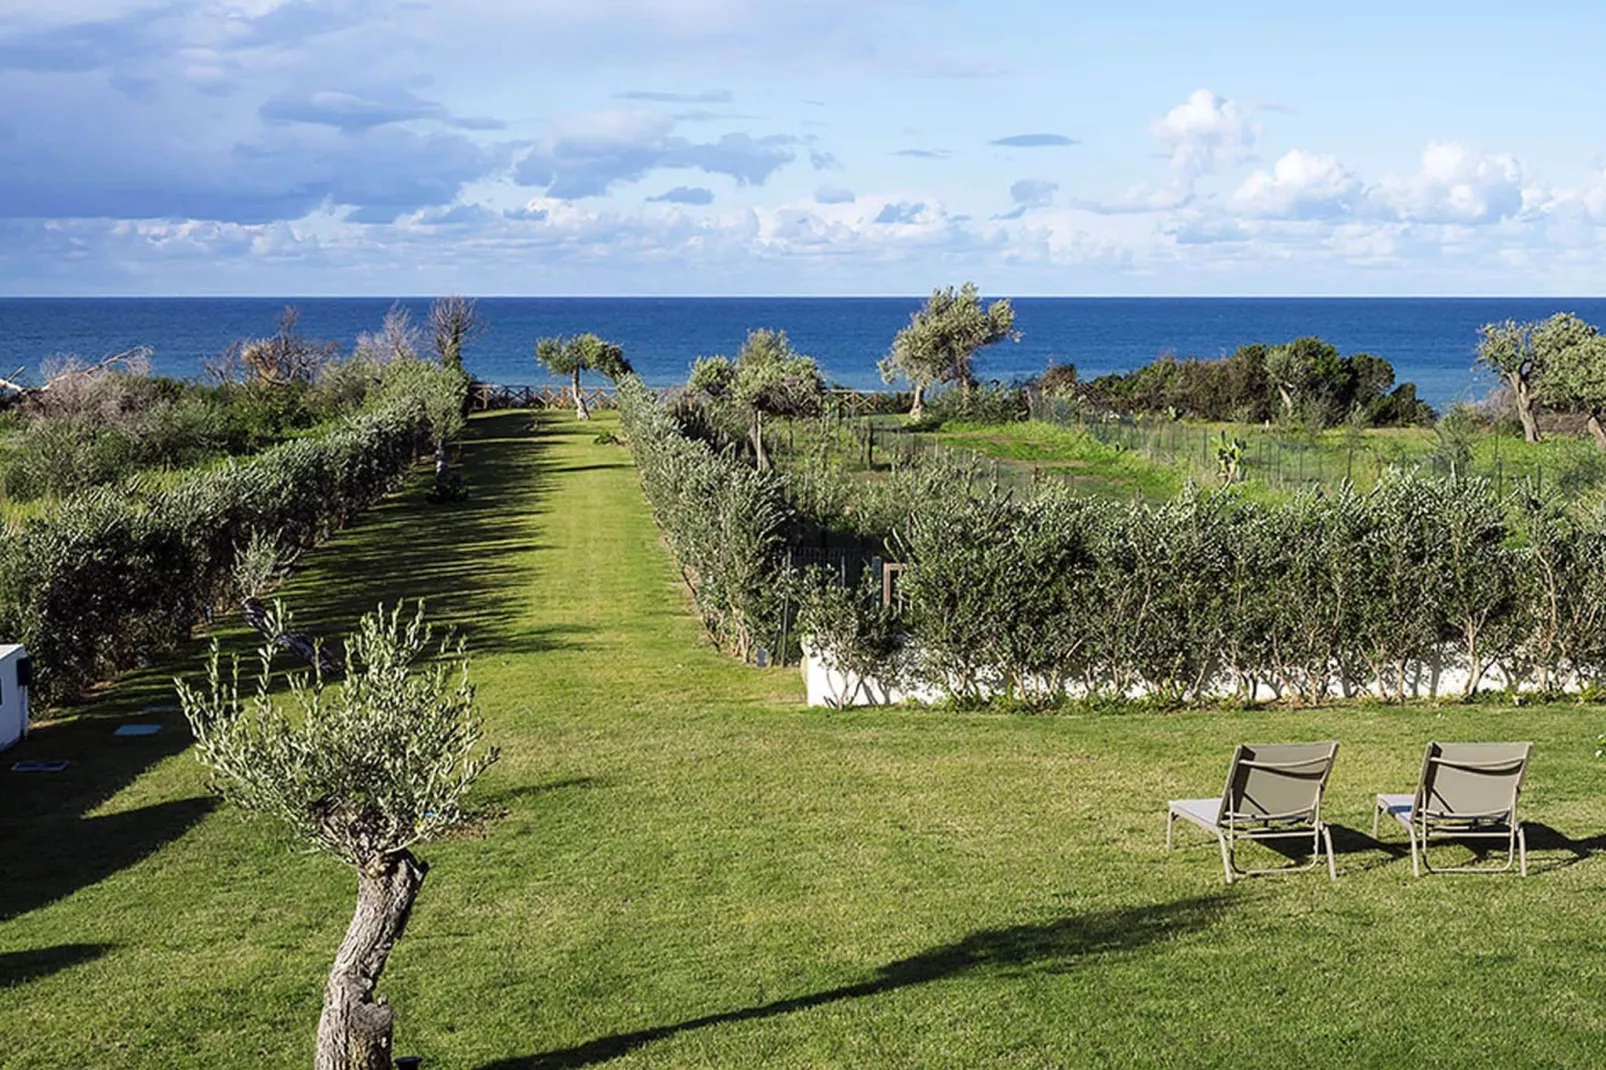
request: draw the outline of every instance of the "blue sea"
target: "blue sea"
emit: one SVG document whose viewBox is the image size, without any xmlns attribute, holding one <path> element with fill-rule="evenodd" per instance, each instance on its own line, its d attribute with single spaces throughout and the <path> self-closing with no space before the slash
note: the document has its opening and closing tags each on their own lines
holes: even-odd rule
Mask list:
<svg viewBox="0 0 1606 1070">
<path fill-rule="evenodd" d="M 1347 353 L 1366 351 L 1392 361 L 1399 381 L 1415 381 L 1423 398 L 1438 407 L 1483 396 L 1494 384 L 1472 370 L 1478 325 L 1495 320 L 1542 318 L 1558 311 L 1573 311 L 1593 322 L 1606 322 L 1606 299 L 1466 298 L 1022 298 L 1014 301 L 1022 341 L 985 350 L 977 364 L 982 378 L 1007 381 L 1029 377 L 1052 363 L 1073 363 L 1083 377 L 1132 369 L 1165 353 L 1213 359 L 1245 343 L 1284 341 L 1303 334 L 1321 335 Z M 882 386 L 874 365 L 923 298 L 487 298 L 478 303 L 488 329 L 467 354 L 468 368 L 481 379 L 507 385 L 551 382 L 533 359 L 534 341 L 543 336 L 591 330 L 620 343 L 643 378 L 652 386 L 680 383 L 697 356 L 735 352 L 750 328 L 786 329 L 797 348 L 817 359 L 831 381 L 856 389 Z M 36 380 L 41 362 L 55 354 L 73 354 L 92 359 L 139 345 L 152 347 L 157 372 L 180 377 L 199 377 L 204 359 L 221 351 L 232 339 L 269 334 L 283 305 L 297 306 L 304 334 L 350 345 L 359 332 L 376 329 L 393 301 L 369 298 L 0 298 L 0 378 L 19 368 Z M 422 323 L 429 300 L 401 300 Z"/>
</svg>

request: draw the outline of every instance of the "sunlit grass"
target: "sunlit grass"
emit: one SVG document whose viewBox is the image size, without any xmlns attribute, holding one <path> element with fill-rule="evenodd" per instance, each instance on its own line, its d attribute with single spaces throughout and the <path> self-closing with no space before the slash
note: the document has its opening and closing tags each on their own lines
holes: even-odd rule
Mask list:
<svg viewBox="0 0 1606 1070">
<path fill-rule="evenodd" d="M 527 413 L 476 419 L 462 461 L 473 495 L 463 506 L 429 505 L 419 483 L 317 552 L 283 593 L 306 628 L 333 631 L 379 600 L 419 596 L 468 635 L 490 739 L 504 750 L 479 796 L 495 815 L 482 839 L 453 839 L 423 851 L 433 870 L 381 987 L 398 1009 L 398 1048 L 437 1070 L 588 1066 L 888 1066 L 1593 1066 L 1606 1039 L 1606 954 L 1597 915 L 1606 811 L 1594 739 L 1606 720 L 1595 707 L 1427 706 L 1043 716 L 803 709 L 797 670 L 748 670 L 703 642 L 621 447 L 592 441 L 614 421 L 551 421 L 533 435 Z M 0 1063 L 8 1067 L 248 1068 L 306 1065 L 325 972 L 351 911 L 355 883 L 337 863 L 294 853 L 266 827 L 206 801 L 203 776 L 170 709 L 169 667 L 132 678 L 4 757 L 73 757 L 74 768 L 51 779 L 0 772 Z M 1236 741 L 1331 738 L 1342 742 L 1327 809 L 1341 829 L 1338 883 L 1316 873 L 1223 886 L 1214 843 L 1183 831 L 1178 851 L 1163 851 L 1165 800 L 1217 792 Z M 1536 753 L 1524 806 L 1536 829 L 1532 877 L 1412 877 L 1397 835 L 1368 839 L 1370 795 L 1410 789 L 1426 740 L 1532 738 Z M 161 721 L 162 735 L 124 741 L 109 734 L 124 719 Z"/>
</svg>

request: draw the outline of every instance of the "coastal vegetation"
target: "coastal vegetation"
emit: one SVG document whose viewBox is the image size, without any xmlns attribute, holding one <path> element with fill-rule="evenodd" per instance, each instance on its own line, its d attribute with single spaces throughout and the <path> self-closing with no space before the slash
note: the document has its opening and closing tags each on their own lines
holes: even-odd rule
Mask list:
<svg viewBox="0 0 1606 1070">
<path fill-rule="evenodd" d="M 969 281 L 956 291 L 952 286 L 934 290 L 923 307 L 911 316 L 910 323 L 895 336 L 889 353 L 879 366 L 885 382 L 908 381 L 912 396 L 910 418 L 917 421 L 922 417 L 926 391 L 939 384 L 955 384 L 966 399 L 978 384 L 972 361 L 979 350 L 1017 337 L 1012 306 L 1007 299 L 995 301 L 983 308 L 977 287 Z"/>
<path fill-rule="evenodd" d="M 1096 410 L 1127 414 L 1164 414 L 1170 418 L 1253 424 L 1273 421 L 1317 430 L 1348 422 L 1364 427 L 1412 426 L 1432 423 L 1435 413 L 1416 397 L 1414 384 L 1397 384 L 1391 363 L 1366 353 L 1344 356 L 1332 345 L 1316 337 L 1303 337 L 1287 343 L 1246 345 L 1220 360 L 1161 358 L 1129 373 L 1105 375 L 1081 384 L 1069 364 L 1049 370 L 1039 385 L 1051 397 L 1074 399 Z"/>
<path fill-rule="evenodd" d="M 1063 706 L 1072 694 L 1104 702 L 1142 694 L 1165 705 L 1224 698 L 1308 703 L 1368 693 L 1398 702 L 1444 688 L 1469 697 L 1495 678 L 1511 693 L 1593 687 L 1606 676 L 1605 514 L 1523 481 L 1503 497 L 1487 480 L 1387 472 L 1368 490 L 1315 488 L 1268 500 L 1192 485 L 1158 504 L 1085 496 L 1051 480 L 1026 488 L 1002 486 L 985 467 L 941 457 L 908 462 L 872 485 L 825 464 L 769 475 L 692 435 L 637 382 L 625 381 L 620 405 L 646 490 L 713 638 L 745 660 L 762 645 L 787 656 L 790 636 L 806 636 L 826 662 L 862 669 L 873 660 L 877 680 L 969 706 L 993 699 L 1039 707 Z M 851 578 L 845 568 L 796 572 L 790 548 L 818 533 L 834 533 L 838 544 L 861 548 Z M 886 602 L 878 577 L 859 579 L 874 560 L 902 563 L 897 600 Z M 852 598 L 817 590 L 852 586 Z"/>
<path fill-rule="evenodd" d="M 499 754 L 494 749 L 480 750 L 481 728 L 463 642 L 434 642 L 421 603 L 410 621 L 403 621 L 400 605 L 366 614 L 344 644 L 339 683 L 326 681 L 322 672 L 284 674 L 292 714 L 276 696 L 275 645 L 271 640 L 259 652 L 255 693 L 242 696 L 238 657 L 226 673 L 214 640 L 204 689 L 179 682 L 179 695 L 198 758 L 212 773 L 214 786 L 244 811 L 276 820 L 303 844 L 348 864 L 358 875 L 357 908 L 329 975 L 317 1034 L 315 1070 L 365 1070 L 392 1065 L 393 1010 L 375 991 L 393 949 L 404 933 L 429 868 L 412 851 L 474 819 L 463 798 Z M 276 635 L 289 627 L 281 618 L 271 628 Z"/>
<path fill-rule="evenodd" d="M 536 359 L 554 375 L 569 377 L 577 419 L 589 420 L 589 410 L 581 385 L 582 372 L 594 371 L 616 381 L 632 369 L 621 347 L 590 332 L 578 335 L 540 339 L 536 345 Z"/>
<path fill-rule="evenodd" d="M 734 359 L 718 356 L 699 359 L 694 365 L 686 386 L 686 399 L 692 407 L 688 414 L 702 418 L 709 428 L 728 436 L 733 428 L 745 435 L 758 471 L 768 471 L 770 464 L 764 433 L 764 418 L 792 418 L 816 416 L 822 412 L 825 382 L 814 359 L 795 352 L 785 332 L 763 329 L 751 331 Z"/>
<path fill-rule="evenodd" d="M 1341 735 L 1370 771 L 1408 783 L 1422 733 L 1509 734 L 1511 717 L 1551 755 L 1533 802 L 1537 891 L 1509 883 L 1458 904 L 1475 929 L 1501 911 L 1545 906 L 1547 922 L 1527 935 L 1560 946 L 1598 809 L 1574 788 L 1587 780 L 1577 712 L 1606 682 L 1606 514 L 1567 441 L 1516 443 L 1486 413 L 1454 408 L 1429 425 L 1386 362 L 1307 339 L 1078 383 L 1073 368 L 1021 385 L 984 384 L 974 356 L 1014 331 L 1012 312 L 942 290 L 900 336 L 905 353 L 941 354 L 921 418 L 847 417 L 817 367 L 779 330 L 753 330 L 734 358 L 703 359 L 668 401 L 631 374 L 619 349 L 594 335 L 543 340 L 537 355 L 617 377 L 617 417 L 592 412 L 464 416 L 473 306 L 426 334 L 397 311 L 350 356 L 281 330 L 231 350 L 214 389 L 342 397 L 349 407 L 243 456 L 65 493 L 14 519 L 0 548 L 0 633 L 22 635 L 54 712 L 24 748 L 46 748 L 96 775 L 20 782 L 0 829 L 17 846 L 17 875 L 0 888 L 0 979 L 31 1042 L 19 1065 L 229 1066 L 302 1060 L 347 881 L 283 853 L 286 838 L 352 868 L 358 904 L 326 983 L 317 1040 L 318 1066 L 388 1066 L 393 1050 L 498 1070 L 631 1059 L 645 1065 L 775 1062 L 772 1056 L 865 1064 L 1142 1061 L 1157 1043 L 1198 1062 L 1225 1042 L 1197 1029 L 1161 1035 L 1197 981 L 1255 977 L 1308 885 L 1268 885 L 1260 901 L 1203 898 L 1146 827 L 1109 828 L 1097 801 L 1146 776 L 1156 800 L 1214 775 L 1222 751 L 1249 734 Z M 1414 993 L 1478 997 L 1467 936 L 1399 968 L 1342 943 L 1368 1004 L 1414 1021 L 1442 1050 L 1469 1051 Z M 799 708 L 795 676 L 751 671 L 804 650 L 886 699 L 893 688 L 936 700 L 825 717 Z M 1594 334 L 1541 346 L 1531 395 L 1553 413 L 1596 425 Z M 1369 931 L 1414 932 L 1428 922 L 1389 888 L 1398 851 L 1339 826 Z M 1339 1062 L 1358 1053 L 1312 1029 L 1325 1011 L 1320 985 L 1294 986 L 1276 1023 L 1232 1018 L 1229 1054 L 1243 1057 L 1292 1037 Z M 1523 962 L 1512 1030 L 1547 1005 L 1560 971 L 1587 968 L 1574 951 Z M 1526 1035 L 1511 1063 L 1587 1063 L 1589 1024 Z M 204 769 L 170 761 L 185 739 L 107 748 L 109 723 L 136 715 L 169 732 L 188 727 Z M 428 598 L 434 620 L 460 628 L 478 654 L 434 643 L 398 606 Z M 281 581 L 311 637 L 254 605 Z M 1300 476 L 1268 479 L 1267 443 L 1300 458 Z M 266 640 L 243 693 L 228 659 Z M 261 836 L 203 787 L 289 834 Z M 428 841 L 438 888 L 414 918 Z M 1387 1063 L 1410 1047 L 1374 1036 L 1362 1054 Z M 128 929 L 158 902 L 161 945 Z M 199 683 L 192 627 L 216 640 Z M 1175 714 L 1186 708 L 1190 755 L 1177 759 Z M 275 673 L 285 650 L 311 672 Z"/>
<path fill-rule="evenodd" d="M 468 377 L 440 359 L 428 360 L 409 348 L 405 321 L 392 320 L 382 334 L 388 341 L 364 340 L 352 360 L 337 360 L 334 347 L 302 338 L 289 311 L 274 336 L 235 344 L 213 368 L 218 387 L 182 387 L 166 412 L 192 407 L 213 413 L 225 424 L 232 415 L 271 414 L 247 427 L 302 428 L 306 431 L 238 458 L 166 472 L 162 479 L 125 478 L 118 482 L 64 483 L 57 498 L 4 520 L 0 552 L 0 635 L 27 645 L 35 665 L 34 702 L 42 708 L 81 694 L 100 681 L 182 645 L 194 624 L 237 602 L 235 560 L 254 542 L 266 541 L 288 556 L 321 541 L 392 490 L 422 452 L 432 452 L 444 474 L 447 441 L 461 428 Z M 23 400 L 23 467 L 50 462 L 35 456 L 45 445 L 30 438 L 82 427 L 93 440 L 108 414 L 132 410 L 124 442 L 162 440 L 168 417 L 138 416 L 129 399 L 163 396 L 164 381 L 148 379 L 137 366 L 90 373 L 68 371 Z M 208 422 L 200 421 L 172 438 L 204 452 Z"/>
<path fill-rule="evenodd" d="M 475 788 L 483 817 L 427 848 L 428 884 L 384 975 L 399 1055 L 422 1056 L 427 1067 L 688 1066 L 1229 1065 L 1292 1049 L 1316 1064 L 1398 1065 L 1431 1050 L 1447 1064 L 1594 1065 L 1602 1028 L 1590 994 L 1600 972 L 1592 931 L 1603 806 L 1588 711 L 1571 702 L 1264 708 L 1032 715 L 903 709 L 823 712 L 802 707 L 796 671 L 747 669 L 700 640 L 627 451 L 594 440 L 617 422 L 511 412 L 471 418 L 457 465 L 477 494 L 459 509 L 431 505 L 427 465 L 397 494 L 303 556 L 279 593 L 309 630 L 340 635 L 377 604 L 424 597 L 432 620 L 466 635 L 483 732 L 502 752 Z M 306 1065 L 332 948 L 342 939 L 355 885 L 351 870 L 287 849 L 298 842 L 215 802 L 179 713 L 148 708 L 172 701 L 171 676 L 204 673 L 205 651 L 191 646 L 40 726 L 12 757 L 71 759 L 64 774 L 4 776 L 7 870 L 0 888 L 0 1049 L 19 1070 L 77 1066 L 187 1070 Z M 1235 743 L 1262 738 L 1342 738 L 1344 747 L 1323 808 L 1338 847 L 1339 880 L 1259 880 L 1223 889 L 1210 842 L 1164 851 L 1163 802 L 1216 783 Z M 1529 879 L 1412 879 L 1404 842 L 1366 836 L 1374 791 L 1410 790 L 1426 738 L 1520 738 L 1536 743 L 1522 806 L 1530 825 Z M 1263 990 L 1269 967 L 1277 974 L 1277 1014 L 1255 1000 L 1201 1000 L 1200 992 Z M 222 653 L 250 654 L 258 636 L 220 618 Z M 129 720 L 161 724 L 154 737 L 112 737 Z"/>
</svg>

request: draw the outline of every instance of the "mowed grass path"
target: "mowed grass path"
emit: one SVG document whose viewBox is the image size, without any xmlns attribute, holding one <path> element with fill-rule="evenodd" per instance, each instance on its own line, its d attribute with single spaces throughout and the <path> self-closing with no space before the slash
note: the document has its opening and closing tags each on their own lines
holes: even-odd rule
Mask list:
<svg viewBox="0 0 1606 1070">
<path fill-rule="evenodd" d="M 459 507 L 431 507 L 413 488 L 316 553 L 283 593 L 305 627 L 331 630 L 381 599 L 420 595 L 468 633 L 490 738 L 504 750 L 479 797 L 498 814 L 480 837 L 426 847 L 432 871 L 381 987 L 398 1009 L 398 1052 L 422 1054 L 431 1070 L 625 1066 L 884 1066 L 1597 1065 L 1606 1044 L 1606 933 L 1600 923 L 1606 810 L 1593 736 L 1606 720 L 1597 709 L 1423 708 L 1020 717 L 902 710 L 838 714 L 803 708 L 796 670 L 753 671 L 724 659 L 703 643 L 621 447 L 593 443 L 597 427 L 552 420 L 532 435 L 527 414 L 476 419 L 462 461 L 476 497 Z M 0 1066 L 13 1067 L 255 1068 L 306 1065 L 326 967 L 351 912 L 353 881 L 337 863 L 292 852 L 268 827 L 211 804 L 175 713 L 139 709 L 171 702 L 160 672 L 122 682 L 97 705 L 39 731 L 0 770 Z M 1410 877 L 1409 861 L 1365 838 L 1371 792 L 1409 789 L 1425 739 L 1530 738 L 1538 744 L 1526 806 L 1537 828 L 1532 877 Z M 1328 811 L 1341 826 L 1338 883 L 1318 872 L 1223 887 L 1214 843 L 1184 830 L 1176 853 L 1163 851 L 1164 800 L 1217 791 L 1234 741 L 1332 737 L 1343 740 Z M 73 756 L 69 773 L 30 778 L 8 772 L 12 759 Z M 128 717 L 165 723 L 155 739 L 112 739 L 110 727 Z"/>
</svg>

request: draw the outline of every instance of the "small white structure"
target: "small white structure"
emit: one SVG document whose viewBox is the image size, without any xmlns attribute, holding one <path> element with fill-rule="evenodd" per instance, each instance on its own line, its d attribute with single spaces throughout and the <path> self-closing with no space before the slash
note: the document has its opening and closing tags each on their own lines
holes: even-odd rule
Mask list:
<svg viewBox="0 0 1606 1070">
<path fill-rule="evenodd" d="M 24 646 L 0 644 L 0 750 L 6 749 L 27 735 L 29 723 L 28 686 L 31 680 L 30 664 Z"/>
</svg>

